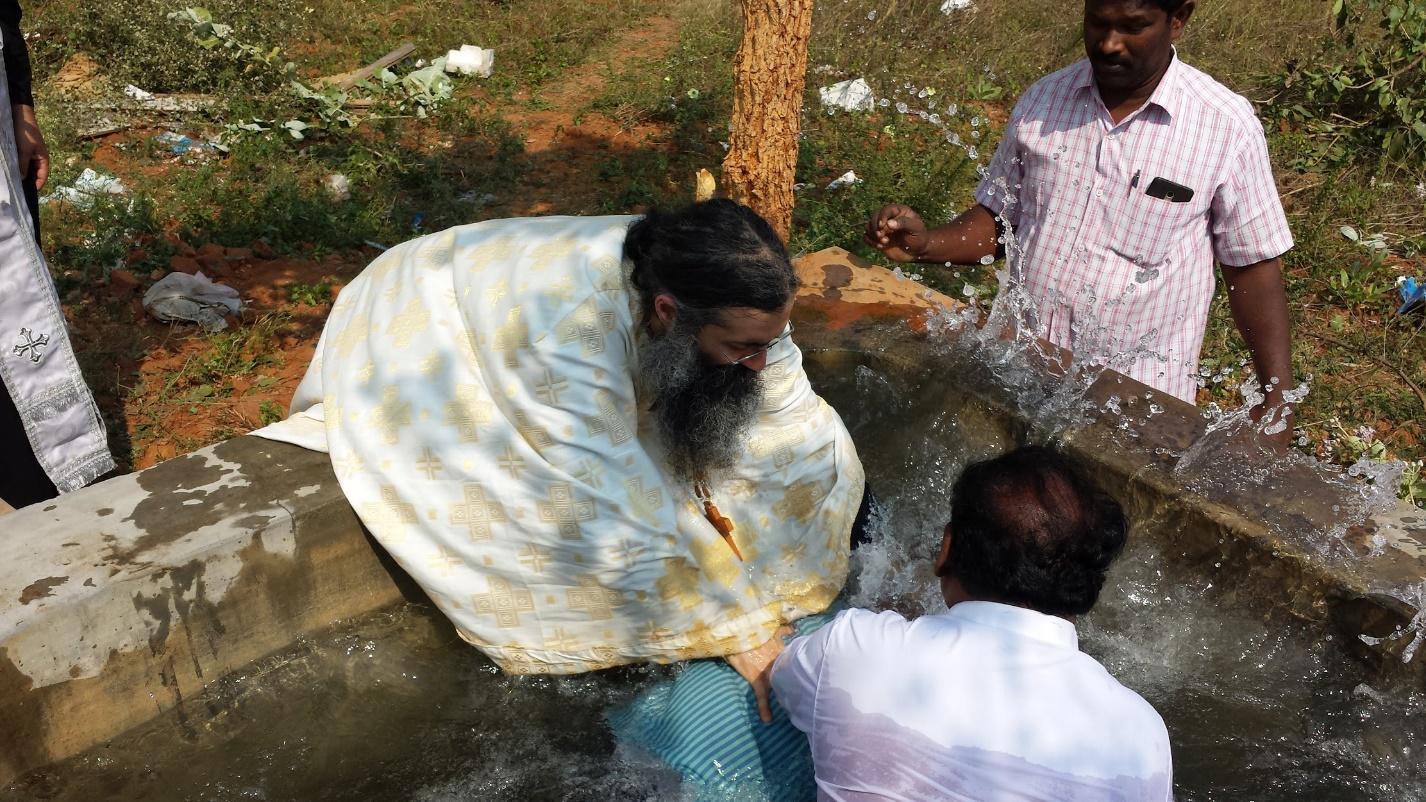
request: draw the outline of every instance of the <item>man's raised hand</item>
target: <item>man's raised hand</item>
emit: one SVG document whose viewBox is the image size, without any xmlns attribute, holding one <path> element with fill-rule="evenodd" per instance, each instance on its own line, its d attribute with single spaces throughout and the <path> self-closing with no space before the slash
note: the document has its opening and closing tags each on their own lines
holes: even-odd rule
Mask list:
<svg viewBox="0 0 1426 802">
<path fill-rule="evenodd" d="M 864 238 L 867 244 L 878 249 L 890 259 L 900 262 L 920 261 L 924 256 L 929 244 L 928 230 L 924 222 L 914 210 L 904 204 L 888 204 L 873 216 L 869 222 Z"/>
</svg>

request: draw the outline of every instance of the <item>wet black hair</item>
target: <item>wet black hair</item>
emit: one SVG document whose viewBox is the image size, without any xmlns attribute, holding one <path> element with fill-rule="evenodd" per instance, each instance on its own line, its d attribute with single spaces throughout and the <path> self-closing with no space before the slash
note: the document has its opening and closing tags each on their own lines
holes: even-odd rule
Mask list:
<svg viewBox="0 0 1426 802">
<path fill-rule="evenodd" d="M 972 596 L 1022 606 L 1050 615 L 1082 615 L 1094 608 L 1109 568 L 1122 551 L 1127 538 L 1127 523 L 1118 502 L 1093 487 L 1066 457 L 1046 447 L 1022 447 L 999 457 L 967 466 L 952 490 L 951 551 L 944 572 L 956 577 Z"/>
<path fill-rule="evenodd" d="M 772 312 L 785 306 L 799 284 L 783 243 L 771 226 L 751 208 L 732 200 L 720 198 L 696 203 L 671 212 L 652 210 L 630 226 L 624 245 L 625 256 L 633 262 L 631 281 L 641 297 L 645 321 L 651 317 L 654 297 L 664 292 L 673 296 L 683 313 L 705 322 L 714 319 L 720 310 L 739 306 Z"/>
<path fill-rule="evenodd" d="M 1172 15 L 1178 11 L 1185 4 L 1186 0 L 1139 0 L 1140 4 L 1158 7 L 1167 14 Z"/>
</svg>

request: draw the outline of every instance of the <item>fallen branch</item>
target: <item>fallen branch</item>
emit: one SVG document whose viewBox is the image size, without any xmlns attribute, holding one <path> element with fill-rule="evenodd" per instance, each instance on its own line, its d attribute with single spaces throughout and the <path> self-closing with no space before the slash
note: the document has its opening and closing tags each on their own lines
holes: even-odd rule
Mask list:
<svg viewBox="0 0 1426 802">
<path fill-rule="evenodd" d="M 361 82 L 373 76 L 382 70 L 410 56 L 415 50 L 414 43 L 406 42 L 370 64 L 356 71 L 321 78 L 316 82 L 318 86 L 327 86 L 334 85 L 339 89 L 345 91 L 351 89 Z"/>
</svg>

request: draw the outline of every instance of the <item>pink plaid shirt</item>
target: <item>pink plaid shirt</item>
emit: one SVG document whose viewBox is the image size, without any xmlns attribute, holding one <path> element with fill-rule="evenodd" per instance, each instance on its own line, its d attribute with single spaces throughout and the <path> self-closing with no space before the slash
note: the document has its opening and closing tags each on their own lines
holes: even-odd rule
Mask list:
<svg viewBox="0 0 1426 802">
<path fill-rule="evenodd" d="M 1094 85 L 1091 66 L 1086 59 L 1036 82 L 1019 101 L 976 198 L 1011 226 L 1022 252 L 1015 269 L 1029 299 L 1030 323 L 1053 342 L 1193 404 L 1196 391 L 1195 375 L 1215 282 L 1214 261 L 1242 267 L 1281 255 L 1294 245 L 1275 186 L 1262 127 L 1248 101 L 1176 57 L 1147 103 L 1115 126 Z M 1156 177 L 1194 190 L 1191 200 L 1179 202 L 1146 194 Z"/>
</svg>

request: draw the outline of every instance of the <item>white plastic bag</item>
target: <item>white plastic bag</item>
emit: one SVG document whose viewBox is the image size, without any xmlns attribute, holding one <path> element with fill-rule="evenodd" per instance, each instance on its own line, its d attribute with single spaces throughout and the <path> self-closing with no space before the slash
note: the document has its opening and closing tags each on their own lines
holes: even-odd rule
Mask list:
<svg viewBox="0 0 1426 802">
<path fill-rule="evenodd" d="M 120 195 L 126 194 L 128 189 L 118 177 L 100 174 L 91 168 L 86 168 L 71 186 L 59 187 L 41 199 L 41 204 L 57 200 L 67 201 L 82 209 L 88 209 L 97 197 L 105 194 Z"/>
<path fill-rule="evenodd" d="M 464 45 L 458 50 L 451 50 L 447 52 L 444 68 L 446 72 L 455 73 L 468 76 L 473 75 L 483 78 L 489 78 L 492 73 L 495 53 L 493 49 L 488 49 L 473 45 Z"/>
<path fill-rule="evenodd" d="M 871 111 L 874 107 L 874 100 L 871 88 L 862 77 L 845 81 L 820 89 L 819 93 L 822 105 L 846 111 Z"/>
<path fill-rule="evenodd" d="M 216 284 L 201 272 L 192 275 L 175 271 L 164 277 L 148 289 L 143 298 L 143 307 L 154 317 L 162 322 L 185 321 L 195 322 L 208 332 L 223 331 L 227 326 L 225 315 L 238 313 L 241 309 L 241 301 L 237 290 L 228 286 Z"/>
</svg>

